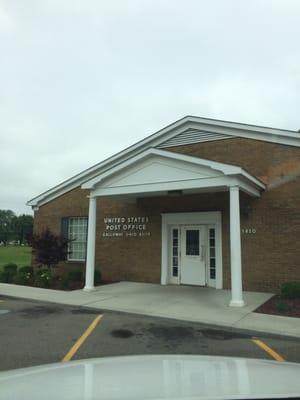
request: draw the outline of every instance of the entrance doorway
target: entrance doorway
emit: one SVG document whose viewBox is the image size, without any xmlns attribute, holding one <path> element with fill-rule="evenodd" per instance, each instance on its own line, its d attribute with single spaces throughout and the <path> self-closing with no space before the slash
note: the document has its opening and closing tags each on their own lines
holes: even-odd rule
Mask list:
<svg viewBox="0 0 300 400">
<path fill-rule="evenodd" d="M 206 283 L 206 232 L 205 226 L 197 226 L 193 227 L 192 226 L 188 227 L 181 227 L 181 266 L 180 283 L 184 284 L 199 285 L 204 286 Z"/>
<path fill-rule="evenodd" d="M 161 284 L 178 284 L 204 286 L 213 287 L 221 290 L 223 286 L 222 249 L 222 243 L 221 230 L 222 232 L 221 212 L 192 212 L 190 213 L 178 213 L 162 214 L 162 261 Z"/>
<path fill-rule="evenodd" d="M 185 225 L 181 226 L 170 226 L 170 252 L 169 263 L 170 283 L 184 284 L 189 285 L 210 286 L 215 287 L 216 271 L 216 246 L 215 227 L 208 225 Z"/>
</svg>

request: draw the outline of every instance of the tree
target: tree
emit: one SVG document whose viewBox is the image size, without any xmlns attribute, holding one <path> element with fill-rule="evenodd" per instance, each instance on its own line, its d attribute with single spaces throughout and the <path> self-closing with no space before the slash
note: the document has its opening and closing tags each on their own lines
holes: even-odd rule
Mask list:
<svg viewBox="0 0 300 400">
<path fill-rule="evenodd" d="M 54 267 L 61 261 L 65 260 L 69 254 L 68 247 L 71 240 L 63 237 L 63 236 L 54 234 L 47 228 L 39 234 L 33 234 L 30 242 L 35 259 L 39 266 L 45 265 L 49 268 Z"/>
<path fill-rule="evenodd" d="M 29 240 L 27 239 L 32 235 L 33 229 L 33 217 L 30 215 L 22 214 L 22 215 L 15 217 L 13 224 L 14 226 L 14 232 L 16 240 L 21 244 L 23 244 L 25 240 Z"/>
<path fill-rule="evenodd" d="M 16 216 L 14 212 L 10 210 L 0 210 L 0 242 L 3 242 L 5 246 L 7 245 L 8 241 L 13 240 L 14 238 L 14 229 L 13 227 Z"/>
<path fill-rule="evenodd" d="M 21 245 L 26 240 L 27 236 L 32 234 L 33 226 L 33 216 L 24 214 L 17 216 L 13 211 L 9 210 L 0 210 L 0 242 L 3 242 L 5 246 L 11 240 L 18 241 Z"/>
</svg>

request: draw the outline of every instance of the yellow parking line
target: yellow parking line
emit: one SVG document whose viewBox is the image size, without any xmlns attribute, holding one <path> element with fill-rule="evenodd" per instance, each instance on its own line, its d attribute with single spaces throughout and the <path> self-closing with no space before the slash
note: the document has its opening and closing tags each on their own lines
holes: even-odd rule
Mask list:
<svg viewBox="0 0 300 400">
<path fill-rule="evenodd" d="M 284 362 L 282 361 L 286 361 L 285 360 L 281 355 L 276 352 L 271 348 L 263 342 L 260 340 L 256 338 L 252 338 L 251 340 L 258 346 L 266 352 L 277 361 Z"/>
<path fill-rule="evenodd" d="M 87 338 L 93 331 L 96 327 L 100 320 L 102 319 L 103 315 L 98 315 L 93 321 L 83 334 L 75 343 L 71 348 L 69 351 L 62 360 L 62 362 L 65 362 L 70 361 L 75 354 L 79 348 L 84 342 Z"/>
</svg>

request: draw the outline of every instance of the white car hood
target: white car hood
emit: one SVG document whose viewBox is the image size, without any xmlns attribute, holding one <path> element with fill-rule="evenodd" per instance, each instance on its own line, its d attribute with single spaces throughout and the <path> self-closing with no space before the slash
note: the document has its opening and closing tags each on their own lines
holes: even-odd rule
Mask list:
<svg viewBox="0 0 300 400">
<path fill-rule="evenodd" d="M 240 358 L 233 358 L 206 356 L 169 355 L 152 356 L 129 356 L 92 359 L 53 364 L 9 371 L 0 373 L 0 399 L 29 400 L 41 399 L 72 400 L 82 399 L 87 400 L 102 399 L 109 400 L 124 399 L 128 400 L 155 399 L 242 399 L 295 397 L 300 395 L 300 364 Z"/>
</svg>

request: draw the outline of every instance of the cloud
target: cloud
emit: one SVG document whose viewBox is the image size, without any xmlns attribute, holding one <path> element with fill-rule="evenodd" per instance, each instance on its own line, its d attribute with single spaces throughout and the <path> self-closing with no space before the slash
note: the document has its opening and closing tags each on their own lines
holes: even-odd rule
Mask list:
<svg viewBox="0 0 300 400">
<path fill-rule="evenodd" d="M 14 21 L 4 7 L 0 3 L 0 31 L 2 34 L 6 32 L 8 33 L 12 32 L 15 28 L 15 24 Z"/>
<path fill-rule="evenodd" d="M 300 34 L 298 18 L 300 7 L 299 1 L 255 0 L 246 3 L 239 0 L 188 0 L 184 2 L 169 0 L 113 0 L 109 2 L 64 0 L 39 1 L 35 0 L 22 1 L 3 1 L 0 10 L 0 40 L 1 62 L 0 91 L 0 183 L 1 190 L 0 208 L 11 208 L 18 212 L 30 211 L 25 205 L 27 200 L 187 114 L 292 129 L 300 128 L 298 107 L 300 92 L 299 51 L 295 43 Z"/>
</svg>

